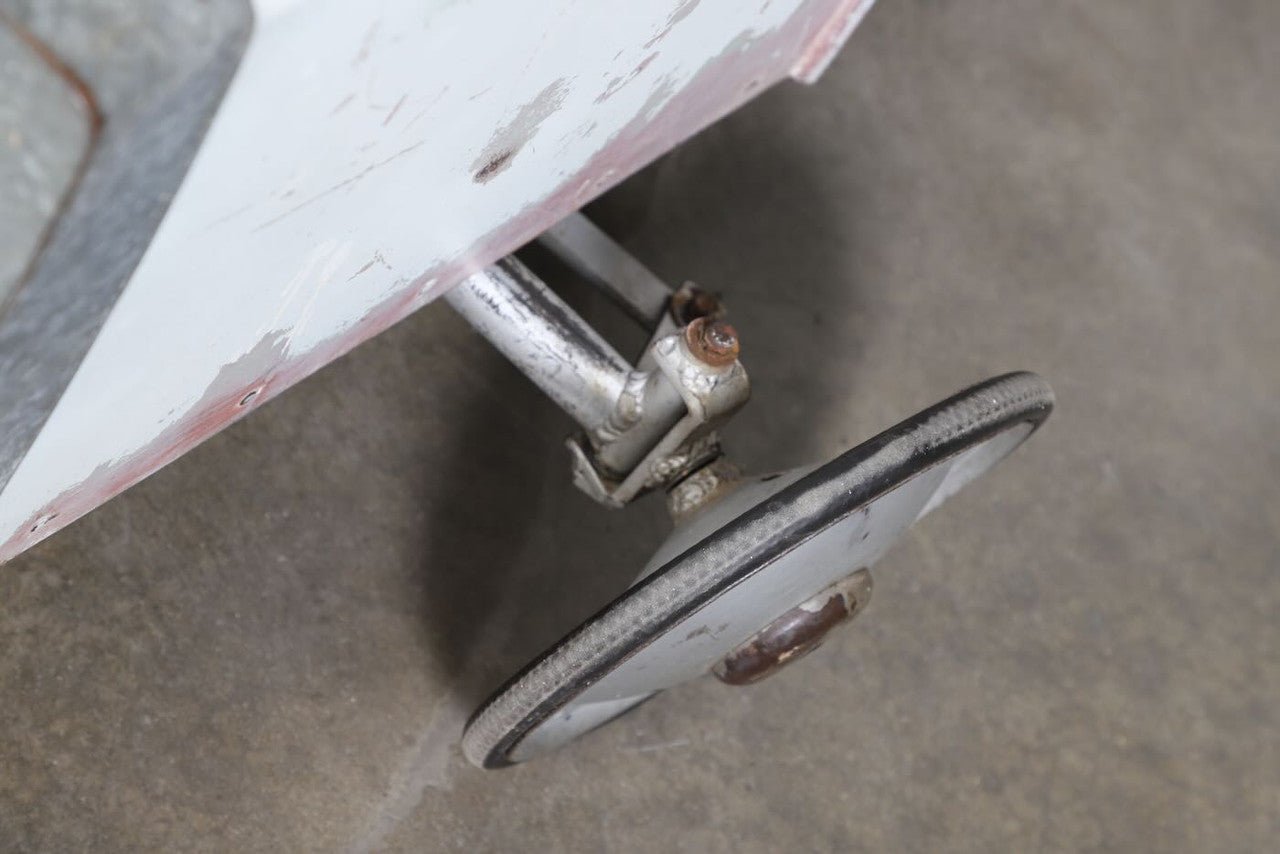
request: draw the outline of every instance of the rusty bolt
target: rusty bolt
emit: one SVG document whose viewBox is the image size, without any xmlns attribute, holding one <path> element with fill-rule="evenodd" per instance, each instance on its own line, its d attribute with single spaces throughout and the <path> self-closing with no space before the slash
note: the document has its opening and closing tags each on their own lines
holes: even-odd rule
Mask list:
<svg viewBox="0 0 1280 854">
<path fill-rule="evenodd" d="M 687 282 L 674 293 L 671 299 L 671 309 L 675 320 L 682 325 L 686 324 L 699 317 L 719 318 L 725 314 L 725 306 L 717 295 L 697 288 L 692 282 Z"/>
<path fill-rule="evenodd" d="M 739 340 L 735 329 L 727 322 L 705 318 L 696 318 L 686 328 L 686 341 L 692 354 L 701 361 L 713 367 L 723 367 L 732 364 L 739 354 Z"/>
<path fill-rule="evenodd" d="M 697 317 L 706 317 L 716 315 L 722 311 L 720 301 L 715 295 L 705 291 L 695 290 L 688 306 L 687 310 Z"/>
<path fill-rule="evenodd" d="M 713 674 L 725 684 L 744 685 L 760 681 L 819 647 L 829 631 L 859 613 L 869 600 L 872 588 L 872 580 L 869 570 L 861 569 L 780 616 L 732 651 L 713 668 Z"/>
</svg>

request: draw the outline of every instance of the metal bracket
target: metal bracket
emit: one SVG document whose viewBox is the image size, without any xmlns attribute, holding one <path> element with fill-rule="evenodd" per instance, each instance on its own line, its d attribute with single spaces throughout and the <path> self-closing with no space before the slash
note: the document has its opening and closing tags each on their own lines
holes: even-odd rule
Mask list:
<svg viewBox="0 0 1280 854">
<path fill-rule="evenodd" d="M 723 306 L 715 298 L 687 284 L 675 293 L 580 214 L 576 214 L 550 231 L 544 243 L 584 276 L 605 288 L 653 333 L 636 367 L 629 366 L 603 339 L 518 260 L 510 256 L 464 282 L 444 297 L 459 313 L 581 425 L 584 434 L 568 439 L 574 483 L 592 498 L 609 507 L 620 507 L 649 490 L 670 487 L 721 455 L 716 428 L 748 401 L 750 384 L 738 357 L 739 344 L 735 330 L 722 320 Z M 666 292 L 664 309 L 655 313 L 658 292 Z M 617 281 L 609 278 L 611 270 L 624 273 Z"/>
<path fill-rule="evenodd" d="M 571 454 L 575 484 L 594 499 L 609 506 L 620 507 L 644 492 L 656 488 L 670 486 L 720 455 L 719 442 L 715 429 L 748 401 L 750 392 L 746 371 L 737 360 L 722 366 L 709 365 L 695 354 L 687 341 L 688 335 L 682 331 L 659 338 L 646 352 L 656 365 L 657 375 L 677 391 L 685 407 L 685 414 L 620 481 L 608 477 L 593 460 L 603 456 L 598 450 L 593 458 L 592 449 L 580 438 L 571 438 L 566 442 Z"/>
</svg>

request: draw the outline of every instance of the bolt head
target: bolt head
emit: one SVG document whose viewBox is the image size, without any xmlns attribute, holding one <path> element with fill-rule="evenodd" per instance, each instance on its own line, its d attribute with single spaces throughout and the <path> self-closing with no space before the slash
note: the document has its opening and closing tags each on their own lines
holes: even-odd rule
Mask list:
<svg viewBox="0 0 1280 854">
<path fill-rule="evenodd" d="M 730 365 L 737 359 L 740 349 L 738 336 L 733 326 L 727 322 L 700 317 L 691 322 L 686 329 L 686 341 L 692 354 L 701 361 L 714 367 L 724 367 Z"/>
</svg>

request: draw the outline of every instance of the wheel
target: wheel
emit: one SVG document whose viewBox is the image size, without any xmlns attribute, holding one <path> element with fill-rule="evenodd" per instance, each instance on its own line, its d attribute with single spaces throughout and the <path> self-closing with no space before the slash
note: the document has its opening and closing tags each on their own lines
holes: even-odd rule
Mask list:
<svg viewBox="0 0 1280 854">
<path fill-rule="evenodd" d="M 1012 373 L 976 385 L 924 411 L 822 465 L 743 481 L 722 498 L 683 521 L 626 593 L 593 616 L 496 691 L 474 714 L 463 733 L 463 751 L 472 762 L 488 769 L 523 761 L 558 747 L 621 714 L 664 689 L 715 670 L 727 682 L 725 659 L 787 615 L 819 610 L 806 604 L 874 564 L 910 524 L 927 514 L 1018 446 L 1048 417 L 1053 405 L 1053 392 L 1043 380 L 1031 373 Z M 777 666 L 816 645 L 816 637 L 771 662 Z M 861 606 L 845 591 L 845 616 Z"/>
</svg>

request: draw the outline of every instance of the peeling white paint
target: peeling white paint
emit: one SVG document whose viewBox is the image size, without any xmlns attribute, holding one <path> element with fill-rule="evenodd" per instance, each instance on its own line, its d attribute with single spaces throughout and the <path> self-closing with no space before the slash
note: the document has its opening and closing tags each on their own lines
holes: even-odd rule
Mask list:
<svg viewBox="0 0 1280 854">
<path fill-rule="evenodd" d="M 0 542 L 109 461 L 129 458 L 186 414 L 224 370 L 273 336 L 284 336 L 287 356 L 319 351 L 402 293 L 413 307 L 427 302 L 456 281 L 418 280 L 451 263 L 488 263 L 486 237 L 531 210 L 577 175 L 623 130 L 657 114 L 713 59 L 799 21 L 804 32 L 818 33 L 846 3 L 841 0 L 781 0 L 761 6 L 732 0 L 635 0 L 626 4 L 559 2 L 511 4 L 497 0 L 254 0 L 256 23 L 246 54 L 209 133 L 155 238 L 58 405 L 0 497 Z M 509 138 L 519 148 L 486 180 L 476 180 L 492 147 L 522 114 L 536 119 Z M 623 175 L 607 169 L 582 177 L 580 202 Z M 762 51 L 771 82 L 786 74 L 797 56 L 776 61 Z M 671 139 L 692 133 L 707 116 L 681 116 Z"/>
</svg>

